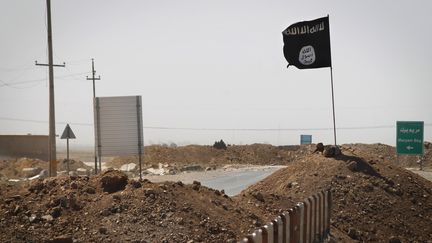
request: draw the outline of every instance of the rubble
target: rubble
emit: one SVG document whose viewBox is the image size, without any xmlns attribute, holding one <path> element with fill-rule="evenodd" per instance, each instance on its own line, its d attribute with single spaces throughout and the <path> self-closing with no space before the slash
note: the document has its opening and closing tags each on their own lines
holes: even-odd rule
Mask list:
<svg viewBox="0 0 432 243">
<path fill-rule="evenodd" d="M 0 221 L 0 242 L 130 242 L 232 242 L 237 240 L 252 229 L 248 216 L 251 212 L 245 209 L 235 201 L 227 196 L 205 187 L 197 181 L 190 185 L 186 185 L 180 182 L 151 183 L 147 180 L 139 181 L 125 179 L 124 173 L 119 171 L 108 171 L 100 175 L 89 177 L 74 176 L 42 179 L 38 179 L 27 184 L 0 184 L 0 215 L 4 215 Z M 263 222 L 263 215 L 254 212 L 258 221 Z M 88 188 L 94 188 L 90 194 Z"/>
<path fill-rule="evenodd" d="M 288 197 L 295 201 L 299 201 L 321 190 L 330 189 L 333 195 L 332 227 L 349 237 L 353 242 L 426 242 L 431 239 L 432 231 L 430 224 L 432 220 L 432 182 L 396 165 L 396 161 L 389 160 L 387 155 L 372 152 L 376 147 L 381 148 L 382 146 L 351 145 L 342 147 L 342 154 L 337 156 L 328 158 L 318 154 L 311 154 L 307 157 L 293 162 L 265 179 L 242 192 L 237 198 L 244 203 L 256 204 L 260 201 L 252 195 L 257 192 L 261 192 L 266 200 L 266 205 L 257 205 L 266 213 L 272 213 L 275 209 L 284 208 L 286 202 L 284 198 Z M 267 202 L 267 198 L 272 198 L 272 202 Z M 293 182 L 299 183 L 293 187 Z"/>
<path fill-rule="evenodd" d="M 409 158 L 401 158 L 397 162 L 391 146 L 379 144 L 368 145 L 360 144 L 340 145 L 341 153 L 331 157 L 325 157 L 321 154 L 313 153 L 314 145 L 277 147 L 269 145 L 228 146 L 226 150 L 217 150 L 207 146 L 190 146 L 173 148 L 157 146 L 151 147 L 144 169 L 163 169 L 163 173 L 179 173 L 185 166 L 198 165 L 202 168 L 233 168 L 229 164 L 234 161 L 240 164 L 279 164 L 288 166 L 234 197 L 229 197 L 222 191 L 207 188 L 197 181 L 191 184 L 176 182 L 153 183 L 147 180 L 140 181 L 128 178 L 125 172 L 109 170 L 100 175 L 78 176 L 76 169 L 85 167 L 75 167 L 70 176 L 66 174 L 56 178 L 43 178 L 42 174 L 47 175 L 46 167 L 32 180 L 20 181 L 23 168 L 38 167 L 43 162 L 27 159 L 0 162 L 0 174 L 18 181 L 13 183 L 0 179 L 0 242 L 202 242 L 236 242 L 257 227 L 264 225 L 285 210 L 320 190 L 330 189 L 333 195 L 332 234 L 341 242 L 428 242 L 432 237 L 432 183 L 398 166 L 412 163 Z M 113 160 L 120 165 L 136 162 L 134 157 Z M 426 157 L 426 169 L 431 159 Z M 431 150 L 425 149 L 426 154 L 431 154 Z"/>
</svg>

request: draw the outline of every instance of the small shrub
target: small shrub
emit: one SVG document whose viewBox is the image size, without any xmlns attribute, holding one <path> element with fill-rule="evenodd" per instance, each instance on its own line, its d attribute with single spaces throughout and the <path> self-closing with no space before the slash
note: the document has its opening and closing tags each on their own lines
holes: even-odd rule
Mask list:
<svg viewBox="0 0 432 243">
<path fill-rule="evenodd" d="M 214 148 L 218 149 L 222 149 L 226 150 L 227 148 L 227 147 L 224 141 L 221 139 L 220 141 L 216 141 L 213 146 Z"/>
</svg>

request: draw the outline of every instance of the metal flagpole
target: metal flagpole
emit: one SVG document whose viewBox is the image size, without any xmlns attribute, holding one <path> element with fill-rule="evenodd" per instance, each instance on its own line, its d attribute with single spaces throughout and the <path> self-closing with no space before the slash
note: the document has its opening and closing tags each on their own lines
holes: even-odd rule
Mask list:
<svg viewBox="0 0 432 243">
<path fill-rule="evenodd" d="M 332 62 L 330 66 L 331 80 L 331 85 L 332 99 L 332 103 L 333 119 L 334 137 L 334 142 L 335 146 L 337 146 L 336 131 L 335 113 L 334 96 L 334 90 L 333 79 L 333 75 Z M 329 22 L 329 39 L 331 39 L 330 36 L 330 19 Z M 331 40 L 330 42 L 330 59 L 331 57 Z M 329 15 L 326 16 L 329 18 Z"/>
<path fill-rule="evenodd" d="M 332 99 L 332 104 L 333 116 L 333 120 L 334 136 L 334 140 L 335 146 L 337 146 L 336 131 L 335 114 L 334 96 L 333 77 L 332 66 L 330 67 L 331 77 L 331 83 Z"/>
</svg>

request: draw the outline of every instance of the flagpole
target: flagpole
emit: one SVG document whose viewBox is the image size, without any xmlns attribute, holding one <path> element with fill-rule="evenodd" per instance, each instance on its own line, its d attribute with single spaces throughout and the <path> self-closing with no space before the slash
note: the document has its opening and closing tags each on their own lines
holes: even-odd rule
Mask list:
<svg viewBox="0 0 432 243">
<path fill-rule="evenodd" d="M 337 145 L 336 134 L 336 130 L 335 115 L 335 111 L 334 98 L 334 94 L 333 79 L 333 75 L 332 66 L 330 66 L 331 79 L 331 83 L 332 99 L 332 104 L 333 116 L 333 120 L 334 136 L 334 141 L 336 147 Z"/>
<path fill-rule="evenodd" d="M 333 80 L 333 76 L 332 61 L 330 67 L 331 80 L 331 84 L 332 100 L 332 104 L 333 118 L 334 142 L 335 146 L 337 146 L 336 131 L 335 113 L 334 96 L 334 89 Z M 330 37 L 330 19 L 329 21 L 329 39 Z M 331 40 L 330 42 L 330 57 L 331 55 Z M 329 15 L 326 16 L 329 18 Z"/>
</svg>

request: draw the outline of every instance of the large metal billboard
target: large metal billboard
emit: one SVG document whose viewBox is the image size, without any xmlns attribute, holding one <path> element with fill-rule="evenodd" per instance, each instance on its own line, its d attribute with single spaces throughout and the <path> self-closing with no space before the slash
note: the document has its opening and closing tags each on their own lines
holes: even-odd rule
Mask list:
<svg viewBox="0 0 432 243">
<path fill-rule="evenodd" d="M 104 156 L 135 155 L 141 155 L 143 151 L 142 106 L 141 96 L 122 96 L 118 97 L 95 97 L 95 126 L 96 144 L 99 157 Z"/>
</svg>

